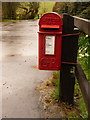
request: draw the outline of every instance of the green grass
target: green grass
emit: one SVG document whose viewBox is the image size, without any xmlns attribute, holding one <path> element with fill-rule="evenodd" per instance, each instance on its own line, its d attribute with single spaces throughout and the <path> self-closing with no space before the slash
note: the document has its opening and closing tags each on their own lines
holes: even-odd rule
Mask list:
<svg viewBox="0 0 90 120">
<path fill-rule="evenodd" d="M 81 96 L 79 103 L 79 105 L 81 112 L 80 116 L 82 116 L 82 118 L 88 118 L 88 114 L 85 103 L 83 98 Z"/>
<path fill-rule="evenodd" d="M 19 20 L 6 19 L 2 19 L 2 22 L 15 22 Z"/>
<path fill-rule="evenodd" d="M 40 6 L 39 11 L 38 13 L 43 15 L 45 13 L 52 12 L 53 7 L 55 3 L 56 2 L 40 2 Z"/>
<path fill-rule="evenodd" d="M 76 101 L 78 104 L 78 108 L 80 112 L 80 116 L 83 118 L 87 118 L 88 116 L 87 109 L 83 98 L 78 82 L 77 84 L 77 80 L 75 86 L 75 91 L 74 96 L 76 97 Z"/>
<path fill-rule="evenodd" d="M 59 90 L 59 88 L 60 84 L 59 86 L 60 82 L 60 72 L 54 72 L 53 75 L 52 83 L 55 87 L 55 89 L 51 95 L 51 97 L 55 100 L 59 100 L 59 93 L 60 95 Z"/>
</svg>

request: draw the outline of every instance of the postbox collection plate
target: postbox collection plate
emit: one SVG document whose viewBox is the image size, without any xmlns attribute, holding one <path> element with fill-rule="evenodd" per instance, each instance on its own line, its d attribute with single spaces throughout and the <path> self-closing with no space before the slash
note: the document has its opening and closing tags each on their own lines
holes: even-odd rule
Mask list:
<svg viewBox="0 0 90 120">
<path fill-rule="evenodd" d="M 53 36 L 47 35 L 49 36 L 45 36 L 45 55 L 54 55 L 55 53 L 55 36 Z"/>
</svg>

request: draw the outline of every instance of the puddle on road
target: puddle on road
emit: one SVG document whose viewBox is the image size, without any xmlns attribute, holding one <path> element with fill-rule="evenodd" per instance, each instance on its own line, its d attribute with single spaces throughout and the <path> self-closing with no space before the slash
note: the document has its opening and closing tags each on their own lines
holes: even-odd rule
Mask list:
<svg viewBox="0 0 90 120">
<path fill-rule="evenodd" d="M 12 56 L 16 56 L 14 55 L 9 55 Z"/>
<path fill-rule="evenodd" d="M 5 26 L 7 26 L 7 24 L 2 25 Z"/>
<path fill-rule="evenodd" d="M 13 43 L 15 41 L 9 41 L 9 43 Z"/>
<path fill-rule="evenodd" d="M 10 26 L 13 26 L 15 24 L 10 24 Z"/>
<path fill-rule="evenodd" d="M 12 57 L 17 56 L 21 56 L 21 54 L 9 54 L 6 56 Z"/>
</svg>

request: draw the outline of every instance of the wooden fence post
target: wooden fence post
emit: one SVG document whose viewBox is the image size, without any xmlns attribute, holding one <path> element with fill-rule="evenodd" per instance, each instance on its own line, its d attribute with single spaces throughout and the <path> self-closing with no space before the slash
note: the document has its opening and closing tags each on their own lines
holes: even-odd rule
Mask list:
<svg viewBox="0 0 90 120">
<path fill-rule="evenodd" d="M 77 53 L 78 45 L 77 47 L 78 43 L 78 36 L 65 36 L 67 37 L 63 37 L 62 40 L 62 62 L 60 74 L 60 100 L 61 100 L 69 104 L 72 104 L 73 106 L 74 102 L 74 88 L 75 82 L 74 67 L 75 69 L 74 65 L 71 65 L 74 63 L 78 62 L 77 61 Z M 68 15 L 69 14 L 64 14 L 63 17 L 63 34 L 73 34 L 74 32 L 74 21 L 73 17 Z M 70 64 L 68 63 L 73 63 L 71 64 Z M 65 64 L 66 62 L 67 64 Z"/>
<path fill-rule="evenodd" d="M 78 63 L 76 67 L 75 74 L 79 84 L 83 97 L 86 104 L 87 110 L 89 115 L 90 115 L 90 98 L 89 94 L 90 90 L 90 84 L 89 84 L 85 74 L 84 73 L 84 72 L 80 64 Z M 89 117 L 90 117 L 90 116 L 89 116 Z"/>
<path fill-rule="evenodd" d="M 75 26 L 79 27 L 78 28 L 89 36 L 88 39 L 89 39 L 88 52 L 89 57 L 88 58 L 88 80 L 87 80 L 85 75 L 81 67 L 79 66 L 81 65 L 77 65 L 76 68 L 76 74 L 77 72 L 76 76 L 80 87 L 83 95 L 83 97 L 85 101 L 86 105 L 88 109 L 87 108 L 88 112 L 88 119 L 90 120 L 90 97 L 89 92 L 90 94 L 90 20 L 81 18 L 76 16 L 74 16 L 74 22 Z"/>
</svg>

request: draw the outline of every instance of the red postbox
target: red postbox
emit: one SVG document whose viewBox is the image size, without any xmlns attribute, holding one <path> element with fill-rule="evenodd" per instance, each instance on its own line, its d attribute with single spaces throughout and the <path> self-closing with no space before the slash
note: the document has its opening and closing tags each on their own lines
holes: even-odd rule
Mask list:
<svg viewBox="0 0 90 120">
<path fill-rule="evenodd" d="M 61 64 L 61 58 L 62 42 L 62 26 L 63 24 L 62 17 L 56 13 L 52 12 L 53 13 L 48 13 L 43 15 L 39 21 L 39 33 L 38 31 L 39 35 L 39 63 L 38 68 L 41 70 L 60 70 Z"/>
</svg>

